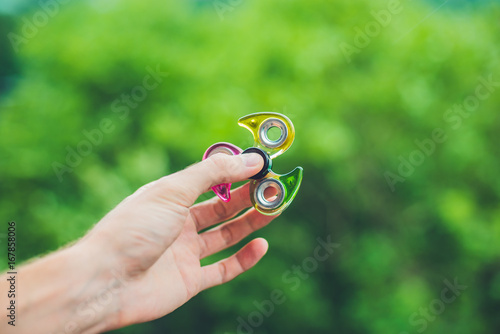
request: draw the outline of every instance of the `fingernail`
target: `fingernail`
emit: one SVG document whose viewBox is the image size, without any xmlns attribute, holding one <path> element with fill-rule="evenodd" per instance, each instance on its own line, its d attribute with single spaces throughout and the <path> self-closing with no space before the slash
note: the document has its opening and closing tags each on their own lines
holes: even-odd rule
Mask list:
<svg viewBox="0 0 500 334">
<path fill-rule="evenodd" d="M 254 167 L 263 163 L 263 161 L 262 157 L 258 154 L 254 153 L 250 153 L 246 154 L 242 154 L 241 156 L 246 167 Z"/>
</svg>

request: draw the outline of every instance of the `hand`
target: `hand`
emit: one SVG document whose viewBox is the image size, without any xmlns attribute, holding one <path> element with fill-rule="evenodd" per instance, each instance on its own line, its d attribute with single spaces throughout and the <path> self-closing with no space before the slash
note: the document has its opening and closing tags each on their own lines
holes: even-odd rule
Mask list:
<svg viewBox="0 0 500 334">
<path fill-rule="evenodd" d="M 76 245 L 82 249 L 99 248 L 107 255 L 106 268 L 119 269 L 125 282 L 120 289 L 114 305 L 116 312 L 107 326 L 108 330 L 155 319 L 170 313 L 201 291 L 210 287 L 227 282 L 255 265 L 264 255 L 268 248 L 267 242 L 260 238 L 253 240 L 234 255 L 217 263 L 201 267 L 199 260 L 233 245 L 254 231 L 268 224 L 274 217 L 264 216 L 252 208 L 242 215 L 207 231 L 198 233 L 203 230 L 233 217 L 251 205 L 248 183 L 232 192 L 232 200 L 227 204 L 215 197 L 202 203 L 192 206 L 199 195 L 209 190 L 211 186 L 222 183 L 242 181 L 257 173 L 263 166 L 262 158 L 256 154 L 247 154 L 235 156 L 217 154 L 180 172 L 162 178 L 144 186 L 127 198 L 99 222 L 90 233 Z"/>
</svg>

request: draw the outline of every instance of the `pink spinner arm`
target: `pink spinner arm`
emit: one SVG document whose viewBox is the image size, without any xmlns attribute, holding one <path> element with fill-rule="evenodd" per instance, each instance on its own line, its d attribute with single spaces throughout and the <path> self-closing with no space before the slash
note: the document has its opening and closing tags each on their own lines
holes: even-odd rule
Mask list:
<svg viewBox="0 0 500 334">
<path fill-rule="evenodd" d="M 237 155 L 242 153 L 242 149 L 230 143 L 225 142 L 221 142 L 211 145 L 206 151 L 203 156 L 203 160 L 204 160 L 213 155 L 219 153 L 230 155 Z M 231 183 L 226 183 L 220 184 L 211 188 L 215 193 L 221 200 L 225 202 L 229 202 L 231 198 L 230 193 Z"/>
</svg>

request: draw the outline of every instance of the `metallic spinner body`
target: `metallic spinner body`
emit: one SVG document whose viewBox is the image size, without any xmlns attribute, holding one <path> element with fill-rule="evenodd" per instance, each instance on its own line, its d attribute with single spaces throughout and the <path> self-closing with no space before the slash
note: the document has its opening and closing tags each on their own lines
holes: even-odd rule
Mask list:
<svg viewBox="0 0 500 334">
<path fill-rule="evenodd" d="M 261 213 L 267 215 L 275 215 L 280 213 L 286 209 L 291 203 L 295 197 L 299 189 L 303 175 L 303 171 L 302 167 L 297 167 L 288 174 L 277 174 L 272 171 L 272 160 L 282 154 L 292 145 L 295 135 L 295 131 L 292 123 L 289 118 L 282 114 L 269 112 L 261 112 L 248 115 L 243 117 L 238 120 L 238 124 L 251 132 L 254 138 L 254 147 L 248 149 L 244 151 L 232 144 L 228 143 L 216 143 L 208 148 L 203 157 L 205 159 L 214 154 L 220 153 L 234 155 L 249 153 L 258 153 L 264 158 L 265 162 L 263 170 L 251 178 L 250 191 L 250 196 L 254 207 Z M 230 202 L 230 193 L 231 183 L 213 186 L 212 189 L 220 199 L 226 202 Z M 270 139 L 268 135 L 270 129 L 277 128 L 280 130 L 280 136 L 274 140 Z M 275 195 L 271 198 L 266 198 L 265 193 L 268 188 L 273 188 Z"/>
</svg>

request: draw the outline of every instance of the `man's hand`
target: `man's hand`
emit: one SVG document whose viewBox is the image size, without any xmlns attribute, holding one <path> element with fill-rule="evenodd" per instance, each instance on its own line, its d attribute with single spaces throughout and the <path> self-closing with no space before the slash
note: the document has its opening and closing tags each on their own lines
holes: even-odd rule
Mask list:
<svg viewBox="0 0 500 334">
<path fill-rule="evenodd" d="M 256 230 L 268 224 L 274 217 L 264 216 L 252 208 L 242 215 L 201 233 L 208 228 L 233 217 L 251 205 L 248 183 L 233 191 L 230 203 L 221 202 L 217 197 L 193 206 L 194 201 L 212 186 L 222 183 L 242 181 L 257 173 L 263 166 L 262 158 L 256 154 L 247 154 L 235 156 L 217 154 L 180 172 L 162 178 L 144 186 L 127 198 L 100 221 L 91 232 L 76 245 L 82 249 L 99 248 L 108 256 L 107 265 L 122 273 L 125 284 L 118 291 L 118 297 L 113 305 L 116 311 L 111 317 L 106 329 L 111 329 L 159 318 L 173 311 L 201 291 L 210 287 L 227 282 L 255 265 L 267 251 L 268 245 L 264 239 L 255 239 L 229 258 L 201 268 L 200 260 L 235 244 Z"/>
<path fill-rule="evenodd" d="M 251 205 L 248 184 L 234 191 L 231 202 L 225 203 L 215 198 L 193 206 L 194 201 L 212 186 L 222 183 L 242 181 L 259 172 L 263 164 L 262 158 L 256 154 L 247 154 L 235 156 L 217 154 L 180 172 L 162 178 L 143 187 L 127 198 L 101 220 L 88 234 L 75 244 L 19 268 L 18 272 L 19 280 L 16 310 L 18 317 L 15 327 L 8 325 L 6 320 L 0 323 L 0 332 L 33 333 L 96 333 L 159 318 L 173 311 L 202 290 L 228 281 L 255 265 L 267 251 L 268 245 L 265 240 L 259 238 L 252 241 L 235 254 L 219 262 L 202 267 L 199 260 L 233 245 L 254 231 L 268 224 L 274 217 L 264 216 L 252 208 L 238 218 L 233 218 L 241 211 Z M 0 291 L 7 291 L 9 283 L 3 275 L 0 281 Z M 7 305 L 6 294 L 1 294 L 0 303 Z M 224 224 L 209 228 L 226 220 Z"/>
</svg>

